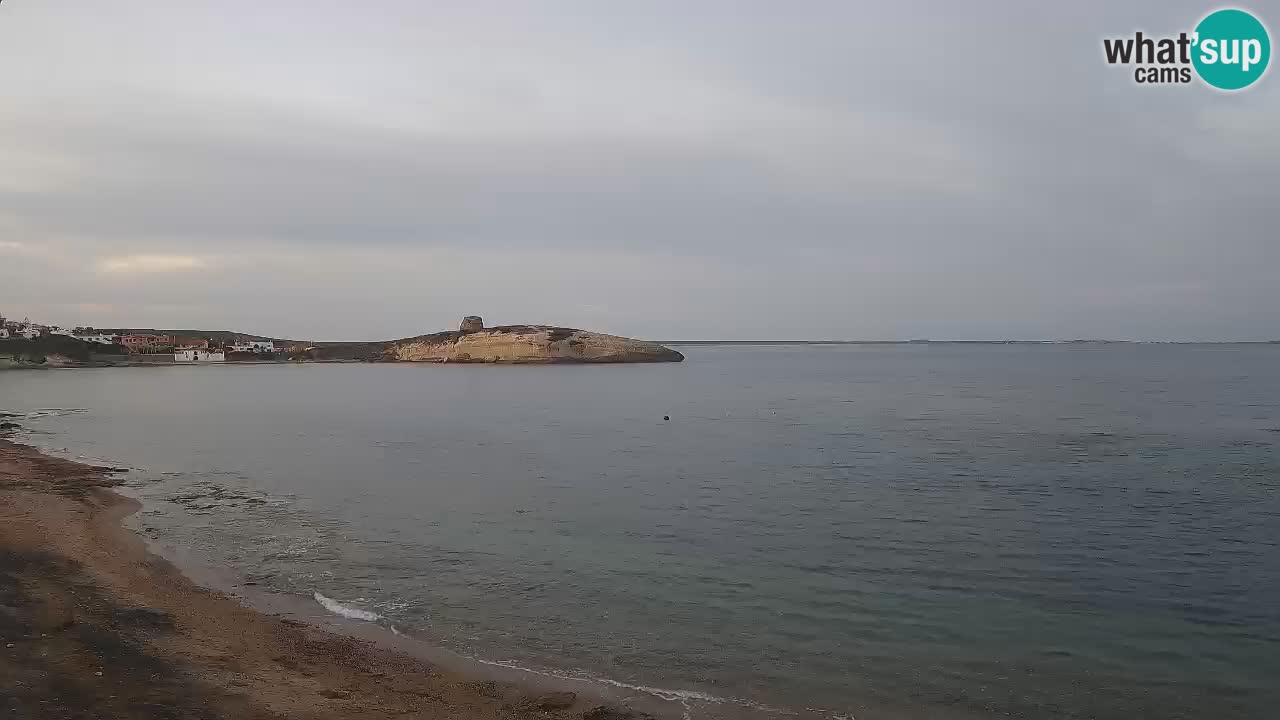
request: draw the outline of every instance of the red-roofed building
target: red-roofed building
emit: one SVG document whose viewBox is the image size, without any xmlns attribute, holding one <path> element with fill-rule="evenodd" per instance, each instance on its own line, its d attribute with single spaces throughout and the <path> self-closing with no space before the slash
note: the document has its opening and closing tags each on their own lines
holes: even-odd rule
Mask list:
<svg viewBox="0 0 1280 720">
<path fill-rule="evenodd" d="M 147 354 L 169 353 L 173 352 L 175 337 L 168 335 L 134 334 L 122 336 L 119 341 L 130 353 Z"/>
</svg>

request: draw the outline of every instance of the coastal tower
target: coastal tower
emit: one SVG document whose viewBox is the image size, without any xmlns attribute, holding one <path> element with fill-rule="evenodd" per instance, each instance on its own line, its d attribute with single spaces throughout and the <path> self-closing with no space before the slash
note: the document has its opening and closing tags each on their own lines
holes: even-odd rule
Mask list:
<svg viewBox="0 0 1280 720">
<path fill-rule="evenodd" d="M 462 333 L 470 333 L 480 331 L 484 329 L 483 321 L 480 316 L 465 316 L 460 325 L 458 330 Z"/>
</svg>

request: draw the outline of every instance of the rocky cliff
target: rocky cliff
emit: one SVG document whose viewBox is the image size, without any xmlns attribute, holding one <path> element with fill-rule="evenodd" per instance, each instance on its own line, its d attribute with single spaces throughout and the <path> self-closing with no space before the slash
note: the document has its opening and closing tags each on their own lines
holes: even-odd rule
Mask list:
<svg viewBox="0 0 1280 720">
<path fill-rule="evenodd" d="M 383 359 L 391 361 L 486 363 L 603 363 L 678 362 L 684 359 L 682 354 L 656 343 L 574 329 L 549 326 L 519 325 L 484 328 L 480 317 L 468 316 L 457 331 L 443 332 L 390 342 L 383 351 Z"/>
</svg>

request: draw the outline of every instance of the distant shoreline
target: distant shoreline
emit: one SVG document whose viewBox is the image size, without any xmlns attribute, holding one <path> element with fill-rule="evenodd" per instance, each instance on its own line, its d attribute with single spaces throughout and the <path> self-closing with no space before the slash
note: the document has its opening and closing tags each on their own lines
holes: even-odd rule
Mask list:
<svg viewBox="0 0 1280 720">
<path fill-rule="evenodd" d="M 1176 341 L 1154 340 L 702 340 L 662 340 L 657 342 L 667 345 L 700 346 L 723 345 L 756 346 L 837 345 L 1106 345 L 1280 345 L 1280 340 L 1228 341 Z"/>
</svg>

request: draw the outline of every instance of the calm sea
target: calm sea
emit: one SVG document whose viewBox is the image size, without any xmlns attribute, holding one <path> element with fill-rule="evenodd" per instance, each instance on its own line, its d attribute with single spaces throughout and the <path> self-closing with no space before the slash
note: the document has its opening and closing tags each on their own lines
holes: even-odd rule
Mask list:
<svg viewBox="0 0 1280 720">
<path fill-rule="evenodd" d="M 399 630 L 477 658 L 615 683 L 679 699 L 693 719 L 754 714 L 871 718 L 1275 718 L 1280 695 L 1280 346 L 922 346 L 687 347 L 683 364 L 624 366 L 307 365 L 131 368 L 0 373 L 0 409 L 24 411 L 38 445 L 132 467 L 129 490 L 145 500 L 136 522 L 154 539 L 189 549 L 268 590 L 378 615 Z"/>
</svg>

